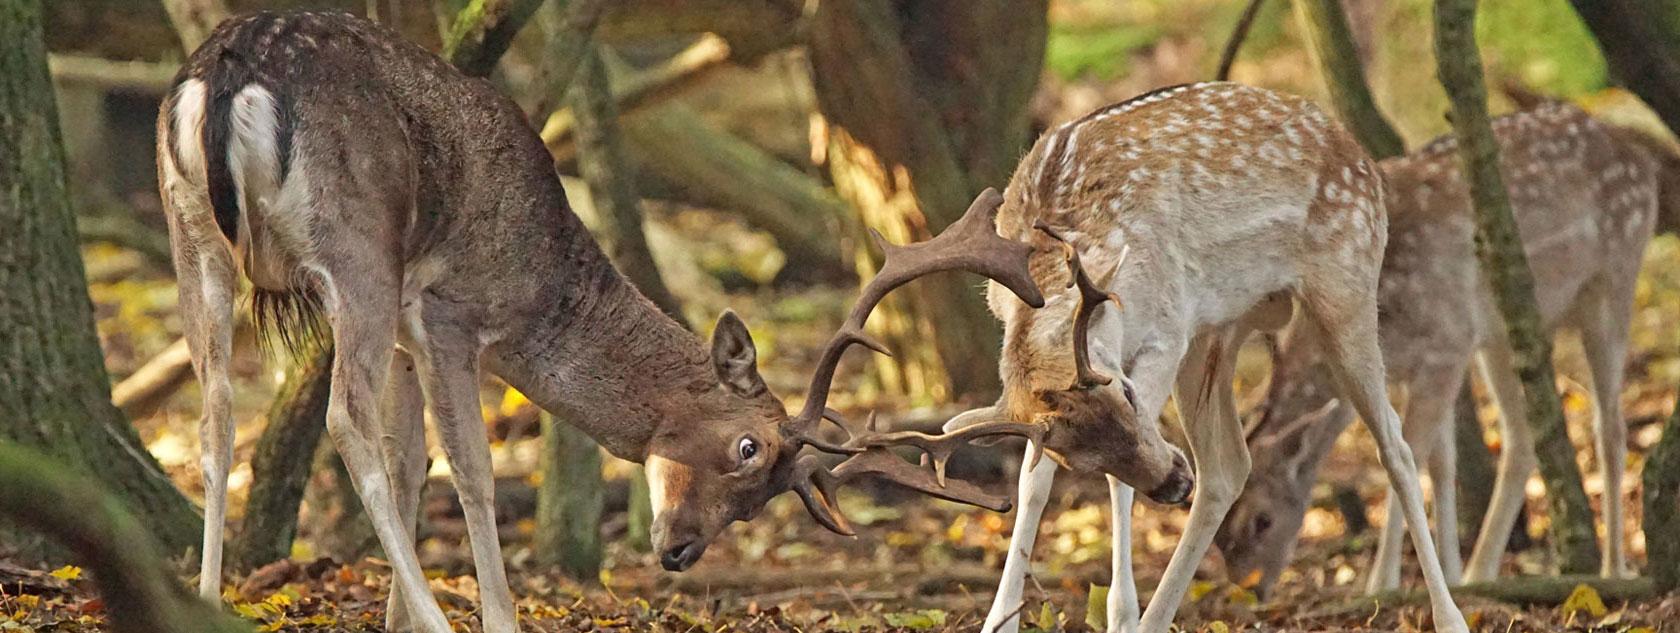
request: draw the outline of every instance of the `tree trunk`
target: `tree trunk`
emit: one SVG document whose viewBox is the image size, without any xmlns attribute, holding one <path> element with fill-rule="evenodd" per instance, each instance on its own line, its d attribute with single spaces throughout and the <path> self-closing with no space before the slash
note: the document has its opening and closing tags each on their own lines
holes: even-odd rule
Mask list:
<svg viewBox="0 0 1680 633">
<path fill-rule="evenodd" d="M 332 351 L 328 349 L 318 352 L 290 373 L 270 407 L 265 428 L 256 446 L 251 465 L 253 477 L 240 530 L 232 542 L 230 559 L 237 570 L 249 570 L 289 557 L 297 528 L 299 506 L 315 460 L 314 456 L 324 431 L 326 410 L 330 393 Z"/>
<path fill-rule="evenodd" d="M 540 562 L 556 566 L 569 577 L 584 583 L 597 583 L 603 555 L 600 531 L 603 503 L 600 449 L 585 435 L 545 413 L 541 416 L 543 449 L 542 454 L 542 480 L 538 494 L 537 527 L 533 540 L 533 549 Z"/>
<path fill-rule="evenodd" d="M 816 93 L 828 127 L 829 169 L 840 193 L 854 208 L 861 223 L 897 243 L 926 239 L 956 219 L 981 189 L 1004 186 L 1028 141 L 1027 105 L 1041 69 L 1047 30 L 1046 2 L 1002 0 L 859 0 L 820 3 L 812 20 L 810 49 Z M 942 274 L 882 303 L 869 328 L 900 356 L 878 360 L 880 382 L 889 391 L 921 391 L 933 396 L 994 395 L 998 388 L 999 332 L 971 278 Z M 868 277 L 879 265 L 864 240 L 858 240 L 858 269 Z"/>
<path fill-rule="evenodd" d="M 1612 75 L 1652 107 L 1672 131 L 1680 131 L 1680 12 L 1671 3 L 1654 0 L 1572 0 L 1573 6 L 1596 38 Z"/>
<path fill-rule="evenodd" d="M 545 34 L 546 43 L 541 62 L 538 83 L 542 88 L 532 112 L 533 126 L 541 126 L 556 105 L 562 101 L 593 42 L 594 33 L 607 4 L 606 0 L 548 0 L 539 11 L 538 20 Z"/>
<path fill-rule="evenodd" d="M 448 34 L 444 39 L 443 57 L 467 75 L 480 77 L 489 75 L 502 55 L 507 51 L 515 35 L 533 15 L 543 0 L 472 0 L 454 19 Z"/>
<path fill-rule="evenodd" d="M 1474 37 L 1475 0 L 1437 0 L 1434 15 L 1438 74 L 1451 102 L 1451 116 L 1465 177 L 1470 186 L 1475 209 L 1477 254 L 1482 268 L 1491 282 L 1524 390 L 1530 424 L 1534 430 L 1539 468 L 1546 485 L 1554 542 L 1563 572 L 1586 573 L 1598 570 L 1598 552 L 1592 512 L 1567 431 L 1551 361 L 1551 342 L 1540 325 L 1531 275 L 1501 174 L 1497 149 L 1488 116 L 1481 61 Z"/>
<path fill-rule="evenodd" d="M 1680 590 L 1680 399 L 1675 408 L 1665 425 L 1661 439 L 1647 455 L 1642 475 L 1643 495 L 1643 515 L 1642 528 L 1646 538 L 1648 562 L 1646 566 L 1661 592 Z"/>
<path fill-rule="evenodd" d="M 1493 459 L 1483 436 L 1483 430 L 1477 415 L 1477 405 L 1467 376 L 1456 397 L 1453 441 L 1456 446 L 1458 488 L 1457 493 L 1460 530 L 1464 543 L 1473 543 L 1479 536 L 1479 529 L 1492 496 L 1492 488 L 1496 477 Z M 1431 394 L 1418 394 L 1427 398 Z"/>
<path fill-rule="evenodd" d="M 652 511 L 649 484 L 644 469 L 638 466 L 633 473 L 628 492 L 626 541 L 632 549 L 639 552 L 651 551 L 651 533 Z"/>
<path fill-rule="evenodd" d="M 137 512 L 169 552 L 180 552 L 197 542 L 201 524 L 194 508 L 162 471 L 127 420 L 113 406 L 77 244 L 77 232 L 66 189 L 65 160 L 42 36 L 41 9 L 38 0 L 0 0 L 0 81 L 0 227 L 0 318 L 0 428 L 0 441 L 33 447 L 96 479 Z"/>
<path fill-rule="evenodd" d="M 680 303 L 664 284 L 646 241 L 639 198 L 634 191 L 634 177 L 629 173 L 619 126 L 617 106 L 613 100 L 606 68 L 597 49 L 586 53 L 579 69 L 579 83 L 571 93 L 571 108 L 577 118 L 580 170 L 591 191 L 601 229 L 598 236 L 605 242 L 611 260 L 643 294 L 680 323 L 686 323 Z"/>
</svg>

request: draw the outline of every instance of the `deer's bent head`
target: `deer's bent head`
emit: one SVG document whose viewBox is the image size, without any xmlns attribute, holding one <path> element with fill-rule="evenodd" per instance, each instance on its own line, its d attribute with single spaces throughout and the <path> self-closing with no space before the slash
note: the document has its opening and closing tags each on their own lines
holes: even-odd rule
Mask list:
<svg viewBox="0 0 1680 633">
<path fill-rule="evenodd" d="M 947 432 L 987 420 L 1023 420 L 1046 427 L 1046 447 L 1054 459 L 1073 470 L 1111 474 L 1159 503 L 1174 504 L 1185 502 L 1193 487 L 1193 474 L 1183 452 L 1165 440 L 1154 417 L 1140 412 L 1137 395 L 1121 371 L 1116 350 L 1104 342 L 1118 340 L 1119 331 L 1101 331 L 1093 344 L 1091 329 L 1119 328 L 1118 318 L 1097 320 L 1099 309 L 1110 304 L 1118 311 L 1121 299 L 1101 289 L 1104 284 L 1091 276 L 1071 242 L 1042 222 L 1035 229 L 1062 249 L 1060 259 L 1040 258 L 1035 263 L 1035 278 L 1064 283 L 1069 290 L 1050 297 L 1042 310 L 1028 308 L 993 291 L 988 298 L 994 312 L 1005 324 L 1002 377 L 1006 389 L 997 405 L 966 412 L 946 425 Z M 1124 251 L 1111 262 L 1101 262 L 1106 279 L 1117 273 L 1125 259 Z M 1116 378 L 1093 366 L 1093 352 L 1109 370 L 1120 375 Z"/>
<path fill-rule="evenodd" d="M 1043 445 L 1043 425 L 998 420 L 938 436 L 913 432 L 879 433 L 871 420 L 866 431 L 838 443 L 824 440 L 817 432 L 825 419 L 846 430 L 847 424 L 825 405 L 841 355 L 854 343 L 883 353 L 887 350 L 864 334 L 864 323 L 873 307 L 890 291 L 917 277 L 936 272 L 962 270 L 979 273 L 1004 285 L 1030 306 L 1043 306 L 1043 299 L 1027 268 L 1031 246 L 998 236 L 994 219 L 1003 198 L 989 189 L 975 201 L 964 216 L 930 241 L 903 246 L 889 245 L 875 235 L 887 256 L 878 275 L 867 284 L 854 308 L 822 353 L 800 413 L 790 417 L 759 376 L 755 347 L 745 325 L 732 312 L 722 315 L 713 334 L 711 362 L 719 383 L 700 400 L 716 411 L 686 412 L 700 424 L 687 424 L 679 432 L 657 433 L 648 446 L 646 462 L 654 513 L 652 540 L 663 567 L 678 572 L 696 563 L 711 540 L 731 522 L 754 518 L 771 498 L 793 490 L 818 522 L 834 532 L 852 535 L 850 526 L 835 504 L 836 487 L 861 475 L 881 478 L 932 496 L 1002 511 L 1010 509 L 1009 498 L 987 493 L 971 483 L 945 478 L 944 465 L 954 451 L 970 440 L 1009 435 L 1025 436 Z M 913 447 L 926 455 L 928 467 L 913 464 L 888 451 L 895 446 Z M 805 447 L 846 457 L 839 465 L 828 468 L 817 454 L 803 453 Z"/>
</svg>

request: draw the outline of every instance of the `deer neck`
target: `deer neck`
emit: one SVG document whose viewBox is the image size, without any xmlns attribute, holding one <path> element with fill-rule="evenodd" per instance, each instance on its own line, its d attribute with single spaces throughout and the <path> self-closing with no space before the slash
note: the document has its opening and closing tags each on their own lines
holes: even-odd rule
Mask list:
<svg viewBox="0 0 1680 633">
<path fill-rule="evenodd" d="M 639 462 L 645 460 L 647 445 L 663 422 L 686 419 L 717 384 L 706 353 L 693 333 L 659 310 L 612 267 L 584 231 L 573 253 L 537 304 L 541 306 L 518 335 L 507 337 L 489 356 L 497 374 L 545 410 L 584 432 L 615 456 Z"/>
</svg>

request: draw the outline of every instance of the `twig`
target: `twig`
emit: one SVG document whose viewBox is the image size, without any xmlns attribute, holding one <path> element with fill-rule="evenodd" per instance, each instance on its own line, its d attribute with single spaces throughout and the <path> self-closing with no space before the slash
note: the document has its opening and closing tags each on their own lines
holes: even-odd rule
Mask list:
<svg viewBox="0 0 1680 633">
<path fill-rule="evenodd" d="M 1235 26 L 1224 47 L 1217 71 L 1215 76 L 1217 81 L 1225 81 L 1229 79 L 1230 71 L 1239 50 L 1246 39 L 1257 16 L 1265 0 L 1250 0 Z"/>
</svg>

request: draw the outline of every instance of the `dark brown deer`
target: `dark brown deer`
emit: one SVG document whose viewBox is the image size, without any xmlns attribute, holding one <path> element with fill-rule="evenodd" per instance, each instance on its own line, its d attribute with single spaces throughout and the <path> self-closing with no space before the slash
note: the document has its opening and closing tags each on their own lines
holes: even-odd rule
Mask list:
<svg viewBox="0 0 1680 633">
<path fill-rule="evenodd" d="M 1387 234 L 1381 182 L 1374 164 L 1343 128 L 1306 100 L 1226 82 L 1166 88 L 1089 114 L 1045 133 L 1015 170 L 998 221 L 1002 235 L 1040 244 L 1031 269 L 1041 288 L 1071 288 L 1047 296 L 1044 309 L 1029 309 L 992 284 L 988 297 L 993 312 L 1004 322 L 1003 399 L 996 405 L 965 414 L 946 426 L 949 431 L 978 421 L 1036 421 L 1049 426 L 1042 443 L 1049 456 L 1072 469 L 1108 474 L 1114 513 L 1114 586 L 1109 593 L 1108 630 L 1165 633 L 1217 528 L 1248 477 L 1250 461 L 1231 391 L 1237 349 L 1252 331 L 1281 328 L 1290 318 L 1291 296 L 1303 306 L 1303 325 L 1323 337 L 1342 395 L 1361 412 L 1377 441 L 1418 551 L 1431 553 L 1422 566 L 1438 631 L 1467 631 L 1434 556 L 1413 458 L 1401 437 L 1399 419 L 1387 399 L 1384 364 L 1377 345 L 1377 288 Z M 1178 502 L 1189 494 L 1183 455 L 1162 440 L 1157 421 L 1172 393 L 1195 460 L 1195 487 L 1187 527 L 1140 623 L 1130 568 L 1130 519 L 1134 488 L 1161 502 Z M 1018 629 L 1023 577 L 1056 466 L 1048 462 L 1022 469 L 1018 515 L 1001 585 L 982 629 L 988 633 Z M 1091 310 L 1111 293 L 1124 309 Z M 1051 232 L 1073 251 L 1058 258 Z"/>
<path fill-rule="evenodd" d="M 648 464 L 655 503 L 653 541 L 665 569 L 686 570 L 726 524 L 754 517 L 769 499 L 792 489 L 823 525 L 845 534 L 851 530 L 832 504 L 834 487 L 858 476 L 876 476 L 939 497 L 1005 511 L 1009 501 L 960 481 L 945 482 L 942 463 L 964 440 L 1007 434 L 1039 437 L 1037 426 L 995 423 L 947 436 L 865 433 L 835 444 L 817 437 L 834 369 L 848 345 L 871 344 L 860 332 L 870 309 L 892 288 L 932 271 L 970 270 L 999 281 L 1032 306 L 1044 302 L 1027 271 L 1028 246 L 998 237 L 992 221 L 1002 199 L 988 191 L 947 231 L 923 244 L 887 248 L 887 261 L 823 356 L 801 413 L 792 419 L 758 374 L 753 340 L 740 320 L 727 312 L 719 319 L 709 348 L 644 298 L 610 263 L 568 206 L 548 153 L 517 107 L 482 80 L 466 78 L 435 56 L 366 20 L 334 13 L 260 14 L 228 20 L 189 58 L 159 114 L 157 156 L 187 338 L 203 392 L 202 461 L 207 510 L 199 592 L 212 601 L 220 594 L 223 520 L 233 429 L 228 365 L 239 275 L 254 287 L 254 305 L 291 342 L 321 313 L 335 350 L 327 425 L 394 571 L 387 628 L 445 633 L 451 629 L 427 588 L 412 545 L 425 460 L 421 405 L 429 407 L 447 453 L 466 518 L 480 586 L 483 629 L 495 633 L 517 630 L 494 523 L 490 458 L 478 398 L 480 368 L 488 369 L 619 457 Z M 898 443 L 919 447 L 933 458 L 933 469 L 917 467 L 885 451 Z M 849 456 L 831 472 L 805 447 Z"/>
<path fill-rule="evenodd" d="M 1680 209 L 1680 157 L 1641 133 L 1596 121 L 1578 108 L 1554 102 L 1496 119 L 1492 127 L 1499 142 L 1502 171 L 1535 280 L 1536 297 L 1546 329 L 1578 329 L 1592 374 L 1605 527 L 1603 576 L 1627 576 L 1621 485 L 1626 452 L 1625 425 L 1619 405 L 1635 286 L 1645 247 L 1660 217 Z M 1524 487 L 1535 466 L 1534 448 L 1501 317 L 1480 273 L 1473 242 L 1473 211 L 1467 184 L 1462 181 L 1453 138 L 1445 136 L 1415 153 L 1379 163 L 1390 189 L 1389 245 L 1381 279 L 1381 341 L 1392 381 L 1407 394 L 1403 435 L 1430 469 L 1442 566 L 1454 582 L 1459 574 L 1453 433 L 1455 394 L 1473 359 L 1500 408 L 1501 451 L 1492 499 L 1463 578 L 1467 583 L 1495 580 L 1513 521 L 1524 506 Z M 1249 484 L 1215 539 L 1235 579 L 1254 578 L 1266 592 L 1289 561 L 1320 461 L 1352 414 L 1333 404 L 1321 373 L 1303 369 L 1319 362 L 1313 340 L 1292 341 L 1279 364 L 1300 370 L 1274 374 L 1271 406 L 1248 440 L 1257 456 Z M 1399 583 L 1401 543 L 1393 503 L 1367 586 L 1374 593 Z M 1321 412 L 1298 417 L 1302 409 Z"/>
</svg>

